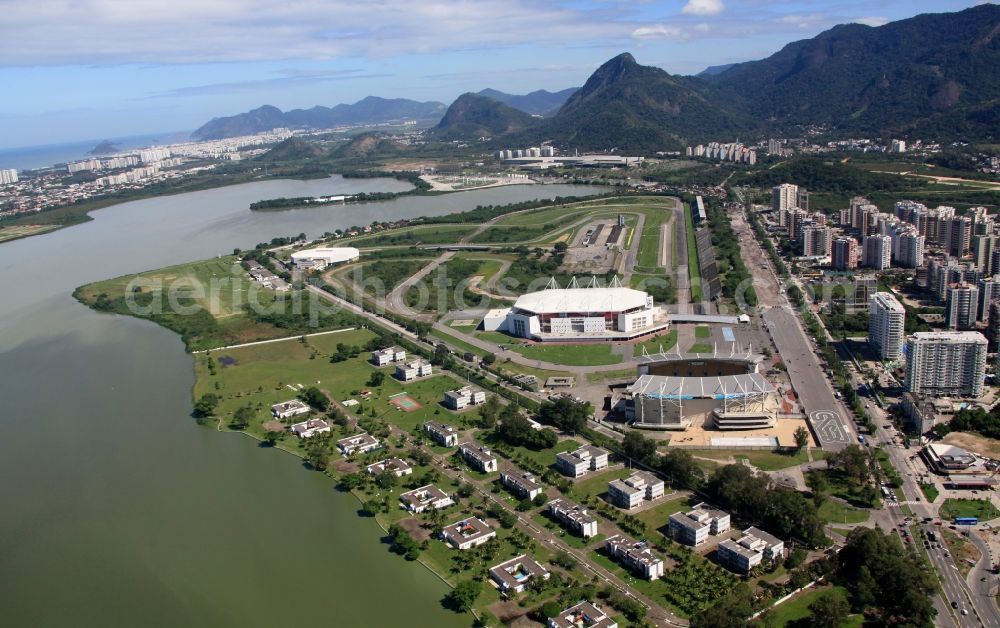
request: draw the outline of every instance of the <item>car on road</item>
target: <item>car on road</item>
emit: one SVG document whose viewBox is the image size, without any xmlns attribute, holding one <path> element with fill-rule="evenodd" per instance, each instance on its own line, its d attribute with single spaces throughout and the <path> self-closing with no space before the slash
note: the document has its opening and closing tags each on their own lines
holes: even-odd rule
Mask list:
<svg viewBox="0 0 1000 628">
<path fill-rule="evenodd" d="M 951 602 L 952 608 L 958 609 L 958 603 L 957 601 L 953 601 Z"/>
</svg>

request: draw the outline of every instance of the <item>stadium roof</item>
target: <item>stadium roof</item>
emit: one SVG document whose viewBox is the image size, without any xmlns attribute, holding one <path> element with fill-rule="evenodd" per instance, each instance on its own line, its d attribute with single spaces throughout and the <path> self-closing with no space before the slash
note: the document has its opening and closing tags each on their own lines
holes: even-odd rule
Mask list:
<svg viewBox="0 0 1000 628">
<path fill-rule="evenodd" d="M 349 261 L 358 258 L 360 254 L 359 249 L 352 247 L 321 247 L 294 252 L 290 255 L 293 261 L 311 259 L 321 259 L 331 264 Z"/>
<path fill-rule="evenodd" d="M 602 312 L 613 311 L 617 312 L 639 308 L 645 308 L 647 303 L 647 293 L 634 289 L 619 287 L 596 287 L 594 288 L 580 288 L 548 289 L 523 295 L 514 304 L 514 308 L 535 313 L 568 312 Z"/>
<path fill-rule="evenodd" d="M 629 393 L 653 398 L 670 399 L 691 399 L 704 398 L 717 399 L 738 398 L 750 395 L 775 392 L 774 386 L 762 375 L 757 373 L 707 377 L 685 377 L 650 375 L 643 375 L 627 389 Z"/>
</svg>

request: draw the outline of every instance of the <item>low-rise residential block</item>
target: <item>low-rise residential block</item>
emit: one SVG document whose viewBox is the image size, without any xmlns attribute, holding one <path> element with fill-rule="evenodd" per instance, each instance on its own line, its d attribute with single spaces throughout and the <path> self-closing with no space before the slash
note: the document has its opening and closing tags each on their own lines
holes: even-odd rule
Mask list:
<svg viewBox="0 0 1000 628">
<path fill-rule="evenodd" d="M 647 543 L 634 541 L 623 536 L 613 536 L 606 541 L 605 549 L 608 555 L 634 573 L 645 579 L 650 580 L 661 578 L 664 573 L 664 564 L 662 559 L 653 554 Z"/>
<path fill-rule="evenodd" d="M 618 628 L 618 624 L 605 612 L 593 603 L 585 600 L 560 612 L 556 617 L 549 618 L 548 628 Z"/>
<path fill-rule="evenodd" d="M 550 577 L 550 572 L 532 558 L 525 555 L 521 555 L 490 568 L 490 578 L 498 587 L 503 592 L 513 591 L 519 593 L 525 591 L 531 579 L 540 579 L 545 580 Z"/>
<path fill-rule="evenodd" d="M 377 350 L 371 352 L 371 362 L 377 366 L 385 366 L 390 364 L 402 362 L 406 360 L 406 352 L 402 348 L 393 346 Z"/>
<path fill-rule="evenodd" d="M 496 533 L 487 523 L 476 517 L 470 517 L 445 527 L 442 532 L 443 539 L 456 549 L 463 550 L 468 549 L 485 543 L 491 539 L 496 537 Z"/>
<path fill-rule="evenodd" d="M 753 526 L 743 531 L 743 536 L 735 541 L 728 539 L 718 545 L 717 556 L 720 563 L 731 571 L 743 575 L 748 575 L 753 568 L 765 562 L 772 563 L 783 559 L 783 541 Z"/>
<path fill-rule="evenodd" d="M 589 538 L 598 535 L 598 523 L 596 518 L 588 513 L 584 507 L 564 499 L 556 499 L 548 503 L 550 515 L 562 524 L 567 529 L 578 536 Z"/>
<path fill-rule="evenodd" d="M 411 512 L 416 513 L 420 513 L 424 511 L 445 508 L 455 503 L 450 496 L 442 490 L 432 484 L 429 484 L 422 487 L 400 494 L 399 499 L 402 507 Z"/>
<path fill-rule="evenodd" d="M 291 431 L 301 439 L 310 438 L 318 434 L 327 433 L 331 432 L 331 426 L 326 420 L 318 418 L 314 418 L 298 423 L 294 424 L 290 427 Z"/>
<path fill-rule="evenodd" d="M 513 494 L 520 499 L 533 499 L 542 492 L 542 486 L 536 482 L 532 474 L 519 471 L 515 469 L 508 469 L 500 473 L 500 482 Z"/>
<path fill-rule="evenodd" d="M 586 445 L 571 452 L 564 452 L 557 454 L 556 461 L 557 469 L 566 476 L 577 478 L 590 472 L 600 470 L 608 467 L 608 452 L 598 447 L 591 445 Z"/>
<path fill-rule="evenodd" d="M 310 406 L 299 400 L 296 399 L 272 405 L 271 408 L 272 416 L 278 419 L 285 419 L 290 417 L 308 413 L 311 411 Z"/>
<path fill-rule="evenodd" d="M 680 512 L 670 515 L 668 533 L 677 542 L 692 546 L 696 546 L 708 540 L 709 535 L 716 535 L 724 533 L 730 529 L 730 515 L 723 511 L 708 508 L 705 504 L 698 504 L 691 510 L 687 512 Z"/>
<path fill-rule="evenodd" d="M 426 421 L 423 426 L 426 433 L 438 444 L 445 447 L 455 447 L 458 443 L 458 430 L 452 426 L 435 421 Z"/>
<path fill-rule="evenodd" d="M 459 448 L 461 453 L 468 464 L 475 469 L 481 472 L 486 473 L 496 472 L 498 469 L 498 463 L 497 459 L 488 448 L 472 442 L 462 443 Z"/>
<path fill-rule="evenodd" d="M 614 504 L 623 508 L 631 509 L 641 505 L 644 500 L 652 501 L 664 495 L 665 482 L 652 473 L 643 471 L 636 471 L 624 479 L 617 479 L 608 483 L 608 499 Z"/>
<path fill-rule="evenodd" d="M 486 392 L 474 389 L 471 387 L 467 386 L 458 389 L 445 392 L 443 402 L 447 408 L 458 411 L 466 408 L 484 403 L 486 400 Z"/>
<path fill-rule="evenodd" d="M 405 475 L 411 475 L 413 472 L 412 466 L 405 461 L 399 458 L 389 458 L 370 465 L 366 468 L 366 472 L 371 475 L 379 475 L 383 473 L 389 472 L 393 473 L 396 477 L 401 477 Z"/>
<path fill-rule="evenodd" d="M 364 432 L 341 439 L 336 442 L 342 454 L 349 457 L 357 453 L 366 453 L 377 449 L 381 447 L 380 441 L 374 437 Z"/>
<path fill-rule="evenodd" d="M 397 364 L 395 374 L 396 378 L 404 382 L 411 381 L 418 378 L 432 375 L 433 371 L 431 363 L 425 360 L 413 360 L 415 361 L 405 362 L 401 364 Z"/>
</svg>

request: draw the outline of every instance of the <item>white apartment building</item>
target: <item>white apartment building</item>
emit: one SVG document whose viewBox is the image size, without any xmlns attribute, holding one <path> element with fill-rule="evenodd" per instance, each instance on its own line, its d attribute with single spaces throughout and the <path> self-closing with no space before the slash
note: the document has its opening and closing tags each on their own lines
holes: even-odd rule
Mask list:
<svg viewBox="0 0 1000 628">
<path fill-rule="evenodd" d="M 395 374 L 396 378 L 404 382 L 411 381 L 420 377 L 426 377 L 432 375 L 433 371 L 432 365 L 429 361 L 421 360 L 416 360 L 401 364 L 397 364 Z"/>
<path fill-rule="evenodd" d="M 936 332 L 917 332 L 906 339 L 906 370 L 905 387 L 908 392 L 939 396 L 957 396 L 978 397 L 982 395 L 986 364 L 987 340 L 983 334 L 973 331 L 940 331 Z"/>
<path fill-rule="evenodd" d="M 772 209 L 777 212 L 790 209 L 797 206 L 798 200 L 798 185 L 785 183 L 775 187 L 772 190 Z"/>
<path fill-rule="evenodd" d="M 864 266 L 878 270 L 884 270 L 889 268 L 891 264 L 892 242 L 892 238 L 887 235 L 873 235 L 865 238 L 862 250 L 862 263 Z"/>
<path fill-rule="evenodd" d="M 467 407 L 481 404 L 486 401 L 486 392 L 466 386 L 458 389 L 445 392 L 443 401 L 445 406 L 450 409 L 458 411 Z"/>
<path fill-rule="evenodd" d="M 902 354 L 905 329 L 905 309 L 892 293 L 884 292 L 877 292 L 871 296 L 869 303 L 869 328 L 868 341 L 876 350 L 883 361 L 891 361 L 898 360 Z"/>
</svg>

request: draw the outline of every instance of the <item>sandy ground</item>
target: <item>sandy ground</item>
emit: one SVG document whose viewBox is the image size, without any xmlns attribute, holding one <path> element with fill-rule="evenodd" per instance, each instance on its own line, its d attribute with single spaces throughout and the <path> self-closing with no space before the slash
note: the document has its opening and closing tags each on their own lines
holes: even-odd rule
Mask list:
<svg viewBox="0 0 1000 628">
<path fill-rule="evenodd" d="M 1000 458 L 1000 440 L 992 439 L 969 433 L 952 432 L 945 437 L 943 441 L 948 444 L 955 445 L 983 456 L 994 458 Z"/>
<path fill-rule="evenodd" d="M 732 438 L 747 437 L 778 437 L 780 446 L 794 446 L 794 433 L 799 426 L 808 429 L 808 425 L 804 419 L 779 419 L 776 426 L 769 429 L 755 430 L 722 431 L 710 426 L 705 426 L 703 421 L 697 420 L 685 432 L 667 432 L 672 435 L 669 443 L 688 447 L 711 447 L 711 438 L 716 437 L 728 437 Z M 811 435 L 810 440 L 810 446 L 819 447 Z"/>
<path fill-rule="evenodd" d="M 44 233 L 58 228 L 58 225 L 24 225 L 22 226 L 12 226 L 0 228 L 0 242 Z"/>
</svg>

